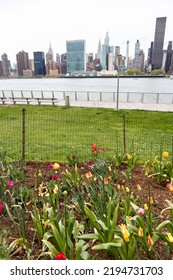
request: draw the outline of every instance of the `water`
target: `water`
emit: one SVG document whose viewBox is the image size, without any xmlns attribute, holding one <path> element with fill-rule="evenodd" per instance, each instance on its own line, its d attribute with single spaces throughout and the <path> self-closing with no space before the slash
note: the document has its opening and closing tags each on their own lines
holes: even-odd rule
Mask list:
<svg viewBox="0 0 173 280">
<path fill-rule="evenodd" d="M 88 100 L 95 101 L 116 101 L 117 86 L 118 78 L 42 78 L 40 79 L 0 79 L 0 98 L 2 95 L 2 90 L 4 90 L 5 96 L 10 99 L 13 89 L 15 97 L 21 97 L 21 91 L 25 91 L 24 94 L 25 97 L 31 97 L 31 90 L 33 93 L 34 98 L 41 98 L 41 91 L 43 91 L 45 99 L 51 97 L 50 91 L 54 92 L 54 97 L 60 100 L 64 100 L 64 93 L 69 96 L 71 100 L 80 100 L 84 101 Z M 173 104 L 173 80 L 166 78 L 136 78 L 119 78 L 119 102 L 127 102 L 158 103 L 163 104 L 161 103 Z M 89 92 L 89 97 L 87 96 L 87 92 Z"/>
<path fill-rule="evenodd" d="M 93 91 L 112 92 L 117 91 L 117 78 L 63 78 L 44 78 L 40 79 L 0 79 L 0 90 L 32 90 L 53 91 Z M 166 78 L 120 78 L 119 83 L 119 92 L 134 92 L 155 93 L 173 93 L 173 80 Z"/>
</svg>

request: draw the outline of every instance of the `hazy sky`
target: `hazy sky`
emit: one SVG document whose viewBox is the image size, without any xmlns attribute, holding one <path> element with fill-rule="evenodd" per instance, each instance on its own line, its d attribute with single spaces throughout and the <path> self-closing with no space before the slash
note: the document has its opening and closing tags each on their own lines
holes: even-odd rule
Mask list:
<svg viewBox="0 0 173 280">
<path fill-rule="evenodd" d="M 140 46 L 144 51 L 147 57 L 147 51 L 150 45 L 150 42 L 154 40 L 155 25 L 157 17 L 167 17 L 165 39 L 165 43 L 164 47 L 167 48 L 168 41 L 173 41 L 173 0 L 0 0 L 0 56 L 5 52 L 12 63 L 16 62 L 16 54 L 23 50 L 29 53 L 29 58 L 33 58 L 33 51 L 42 51 L 46 53 L 48 50 L 50 41 L 54 53 L 63 54 L 66 50 L 66 40 L 82 39 L 86 39 L 86 49 L 87 53 L 92 52 L 96 54 L 99 40 L 103 43 L 107 31 L 109 33 L 110 45 L 121 47 L 121 54 L 125 56 L 126 43 L 128 39 L 130 42 L 130 56 L 134 57 L 134 46 L 137 39 L 140 41 Z"/>
</svg>

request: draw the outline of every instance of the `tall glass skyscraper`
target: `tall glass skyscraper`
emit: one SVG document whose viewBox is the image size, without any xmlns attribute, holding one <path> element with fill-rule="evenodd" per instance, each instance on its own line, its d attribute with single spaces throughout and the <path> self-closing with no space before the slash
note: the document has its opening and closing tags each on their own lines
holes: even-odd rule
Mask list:
<svg viewBox="0 0 173 280">
<path fill-rule="evenodd" d="M 45 76 L 46 74 L 45 63 L 44 52 L 35 52 L 33 53 L 34 55 L 34 64 L 35 72 L 35 76 Z"/>
<path fill-rule="evenodd" d="M 66 41 L 67 57 L 67 71 L 68 73 L 75 72 L 86 71 L 86 45 L 85 40 L 69 40 L 71 41 Z"/>
<path fill-rule="evenodd" d="M 162 67 L 163 49 L 164 41 L 165 31 L 166 21 L 166 17 L 165 17 L 156 18 L 156 20 L 155 35 L 153 47 L 152 62 L 152 69 L 160 69 Z"/>
</svg>

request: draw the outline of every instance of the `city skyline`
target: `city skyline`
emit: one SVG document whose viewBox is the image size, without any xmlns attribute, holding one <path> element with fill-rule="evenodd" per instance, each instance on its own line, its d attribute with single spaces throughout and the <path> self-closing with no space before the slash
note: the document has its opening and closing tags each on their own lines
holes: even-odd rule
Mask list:
<svg viewBox="0 0 173 280">
<path fill-rule="evenodd" d="M 66 41 L 71 40 L 86 40 L 86 52 L 96 54 L 100 38 L 103 45 L 106 32 L 109 32 L 110 46 L 120 46 L 120 51 L 122 55 L 126 56 L 126 44 L 129 40 L 129 56 L 134 57 L 135 42 L 139 40 L 141 49 L 143 49 L 146 57 L 148 49 L 151 43 L 154 39 L 155 25 L 155 21 L 157 17 L 167 17 L 164 45 L 164 49 L 166 49 L 169 41 L 173 41 L 173 20 L 170 7 L 172 0 L 165 0 L 164 2 L 157 0 L 146 0 L 140 2 L 136 0 L 129 1 L 125 0 L 119 1 L 113 0 L 109 0 L 105 3 L 97 0 L 93 1 L 89 0 L 85 1 L 73 0 L 60 1 L 50 0 L 32 0 L 28 1 L 20 0 L 8 0 L 4 1 L 0 0 L 1 8 L 1 16 L 0 21 L 1 27 L 1 35 L 0 54 L 7 53 L 9 59 L 12 63 L 16 63 L 16 54 L 23 50 L 29 54 L 29 58 L 33 59 L 33 52 L 38 51 L 42 51 L 46 54 L 48 50 L 50 41 L 54 53 L 63 54 L 66 50 Z"/>
</svg>

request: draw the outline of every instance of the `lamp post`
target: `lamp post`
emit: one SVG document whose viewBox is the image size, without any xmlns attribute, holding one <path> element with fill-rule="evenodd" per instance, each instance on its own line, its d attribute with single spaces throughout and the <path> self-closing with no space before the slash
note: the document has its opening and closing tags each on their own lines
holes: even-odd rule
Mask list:
<svg viewBox="0 0 173 280">
<path fill-rule="evenodd" d="M 117 95 L 116 106 L 116 110 L 119 110 L 119 68 L 117 68 L 117 75 L 118 73 L 117 80 Z"/>
</svg>

